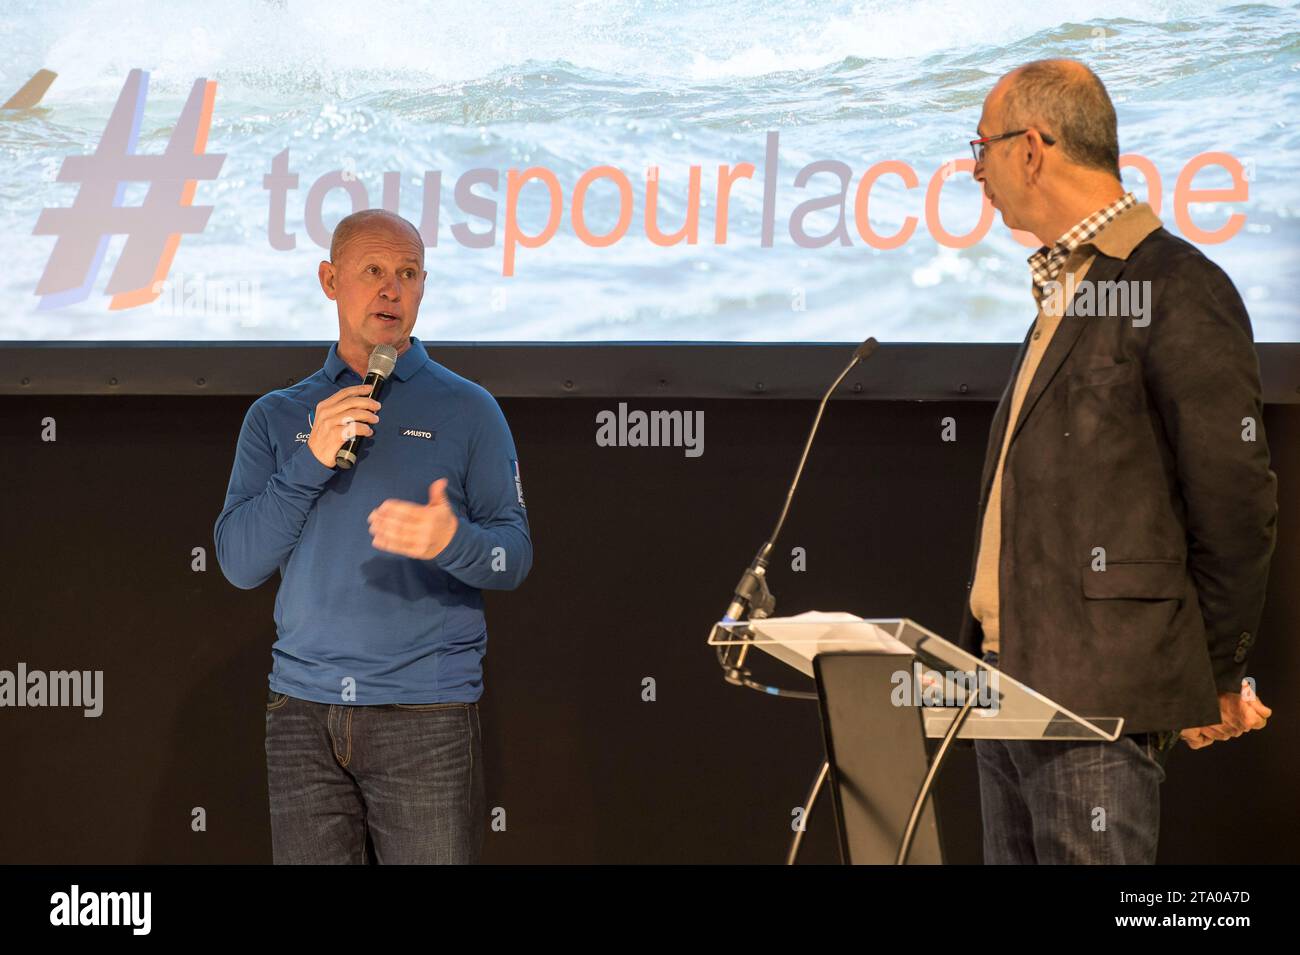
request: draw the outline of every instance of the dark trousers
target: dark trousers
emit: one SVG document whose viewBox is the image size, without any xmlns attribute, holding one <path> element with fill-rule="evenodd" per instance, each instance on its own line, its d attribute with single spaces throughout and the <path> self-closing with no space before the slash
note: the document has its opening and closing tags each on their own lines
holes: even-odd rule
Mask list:
<svg viewBox="0 0 1300 955">
<path fill-rule="evenodd" d="M 485 822 L 481 737 L 477 703 L 355 705 L 314 703 L 270 690 L 266 710 L 266 750 L 274 863 L 324 864 L 376 863 L 477 863 L 481 851 Z"/>
<path fill-rule="evenodd" d="M 984 836 L 985 864 L 1154 864 L 1158 839 L 1160 808 L 1159 787 L 1166 777 L 1164 763 L 1177 738 L 1177 732 L 1129 734 L 1113 742 L 1026 740 L 975 740 Z M 984 660 L 996 666 L 997 654 L 987 653 Z"/>
</svg>

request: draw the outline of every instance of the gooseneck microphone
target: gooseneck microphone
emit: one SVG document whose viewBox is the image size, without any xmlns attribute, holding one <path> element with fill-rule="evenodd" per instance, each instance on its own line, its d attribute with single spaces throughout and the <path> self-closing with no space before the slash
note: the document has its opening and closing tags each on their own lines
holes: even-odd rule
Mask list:
<svg viewBox="0 0 1300 955">
<path fill-rule="evenodd" d="M 363 384 L 370 386 L 369 397 L 373 398 L 382 384 L 391 374 L 395 366 L 397 355 L 395 347 L 387 344 L 380 344 L 374 348 L 370 356 Z M 357 462 L 356 451 L 363 439 L 361 435 L 355 435 L 342 445 L 336 454 L 336 465 L 343 470 L 351 469 Z"/>
<path fill-rule="evenodd" d="M 740 621 L 747 612 L 751 620 L 769 616 L 775 607 L 775 599 L 767 586 L 766 573 L 770 556 L 785 521 L 828 400 L 851 370 L 860 362 L 871 356 L 878 344 L 874 337 L 870 337 L 856 348 L 850 360 L 822 397 L 775 527 L 740 579 L 722 622 L 729 623 Z M 732 645 L 718 646 L 717 655 L 727 682 L 750 687 L 777 695 L 816 699 L 816 694 L 804 694 L 794 691 L 782 691 L 753 683 L 743 665 L 749 645 L 740 645 L 736 659 L 732 660 Z M 719 628 L 715 623 L 714 632 Z"/>
</svg>

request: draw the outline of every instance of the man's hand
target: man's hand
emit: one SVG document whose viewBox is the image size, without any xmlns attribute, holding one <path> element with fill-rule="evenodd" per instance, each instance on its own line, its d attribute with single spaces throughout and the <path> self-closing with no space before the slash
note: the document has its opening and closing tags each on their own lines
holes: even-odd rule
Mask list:
<svg viewBox="0 0 1300 955">
<path fill-rule="evenodd" d="M 1231 739 L 1251 730 L 1263 729 L 1273 712 L 1254 694 L 1252 683 L 1243 680 L 1243 692 L 1225 692 L 1219 694 L 1221 722 L 1207 726 L 1183 729 L 1179 735 L 1193 749 L 1203 748 L 1218 740 Z"/>
<path fill-rule="evenodd" d="M 390 498 L 369 514 L 368 521 L 373 546 L 377 549 L 418 559 L 430 559 L 442 552 L 456 533 L 458 520 L 445 495 L 446 477 L 430 484 L 428 505 L 422 505 Z"/>
<path fill-rule="evenodd" d="M 375 433 L 367 422 L 378 423 L 379 402 L 370 397 L 371 386 L 363 384 L 343 388 L 318 403 L 307 444 L 313 455 L 326 467 L 335 468 L 337 451 L 354 436 L 370 436 Z"/>
</svg>

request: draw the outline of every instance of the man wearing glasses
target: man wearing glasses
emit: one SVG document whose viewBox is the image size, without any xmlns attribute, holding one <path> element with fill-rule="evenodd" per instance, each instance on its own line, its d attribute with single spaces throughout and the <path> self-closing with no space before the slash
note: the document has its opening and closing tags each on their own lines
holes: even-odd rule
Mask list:
<svg viewBox="0 0 1300 955">
<path fill-rule="evenodd" d="M 1276 483 L 1262 426 L 1262 396 L 1249 316 L 1231 280 L 1195 247 L 1165 230 L 1153 210 L 1121 186 L 1116 114 L 1098 76 L 1075 60 L 1044 60 L 1025 65 L 1002 77 L 986 98 L 973 146 L 976 178 L 1008 227 L 1032 233 L 1046 244 L 1028 258 L 1037 313 L 993 420 L 981 482 L 975 553 L 959 644 L 1082 717 L 1124 717 L 1123 735 L 1114 742 L 976 740 L 986 863 L 1153 863 L 1159 828 L 1159 787 L 1168 753 L 1181 737 L 1193 750 L 1263 727 L 1270 714 L 1244 676 L 1262 610 L 1276 527 Z"/>
</svg>

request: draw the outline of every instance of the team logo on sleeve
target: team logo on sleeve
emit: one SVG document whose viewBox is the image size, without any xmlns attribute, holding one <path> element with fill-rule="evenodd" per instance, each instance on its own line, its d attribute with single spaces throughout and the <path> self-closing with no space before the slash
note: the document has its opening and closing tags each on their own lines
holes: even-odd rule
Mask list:
<svg viewBox="0 0 1300 955">
<path fill-rule="evenodd" d="M 516 487 L 518 504 L 522 507 L 525 507 L 524 495 L 522 490 L 522 486 L 519 465 L 517 459 L 511 459 L 514 481 Z"/>
</svg>

